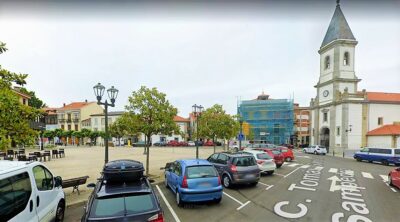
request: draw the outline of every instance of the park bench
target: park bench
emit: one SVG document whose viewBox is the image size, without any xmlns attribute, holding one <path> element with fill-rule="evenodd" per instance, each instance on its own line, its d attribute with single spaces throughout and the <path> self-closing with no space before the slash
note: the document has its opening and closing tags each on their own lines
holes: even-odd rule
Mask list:
<svg viewBox="0 0 400 222">
<path fill-rule="evenodd" d="M 79 196 L 80 195 L 79 186 L 80 185 L 82 185 L 86 183 L 89 176 L 84 176 L 80 177 L 74 178 L 63 180 L 62 183 L 62 187 L 65 188 L 73 187 L 73 192 L 72 190 L 73 194 L 75 190 L 77 190 Z"/>
</svg>

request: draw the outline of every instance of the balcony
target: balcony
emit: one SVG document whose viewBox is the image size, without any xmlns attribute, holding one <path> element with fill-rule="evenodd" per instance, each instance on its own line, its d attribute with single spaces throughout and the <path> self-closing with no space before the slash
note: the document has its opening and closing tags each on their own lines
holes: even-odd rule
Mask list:
<svg viewBox="0 0 400 222">
<path fill-rule="evenodd" d="M 72 122 L 72 118 L 71 120 L 70 118 L 66 120 L 67 123 L 71 123 Z"/>
<path fill-rule="evenodd" d="M 66 120 L 62 118 L 63 119 L 58 119 L 59 123 L 65 123 Z"/>
<path fill-rule="evenodd" d="M 74 118 L 73 121 L 75 123 L 79 123 L 79 118 Z"/>
</svg>

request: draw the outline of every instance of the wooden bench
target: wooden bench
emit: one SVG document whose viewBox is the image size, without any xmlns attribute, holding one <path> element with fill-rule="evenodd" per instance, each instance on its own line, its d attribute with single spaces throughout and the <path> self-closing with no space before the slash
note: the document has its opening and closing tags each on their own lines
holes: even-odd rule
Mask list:
<svg viewBox="0 0 400 222">
<path fill-rule="evenodd" d="M 74 178 L 63 180 L 62 183 L 62 187 L 65 188 L 73 187 L 73 194 L 76 189 L 78 193 L 80 196 L 79 185 L 82 185 L 86 183 L 89 176 L 83 176 L 81 177 Z"/>
</svg>

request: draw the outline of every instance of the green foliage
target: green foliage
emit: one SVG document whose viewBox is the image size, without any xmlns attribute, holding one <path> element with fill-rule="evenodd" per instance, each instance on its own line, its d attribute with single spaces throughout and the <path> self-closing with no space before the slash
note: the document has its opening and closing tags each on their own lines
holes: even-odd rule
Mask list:
<svg viewBox="0 0 400 222">
<path fill-rule="evenodd" d="M 142 86 L 138 91 L 134 91 L 129 98 L 129 103 L 125 108 L 131 113 L 132 117 L 135 121 L 135 125 L 131 128 L 137 130 L 137 132 L 141 132 L 145 135 L 147 143 L 145 149 L 147 150 L 146 155 L 146 173 L 149 174 L 149 145 L 151 136 L 157 134 L 162 133 L 160 134 L 170 135 L 174 132 L 179 132 L 179 129 L 177 125 L 172 119 L 177 115 L 177 109 L 171 105 L 166 98 L 166 94 L 160 92 L 155 88 L 150 89 L 144 86 Z"/>
<path fill-rule="evenodd" d="M 108 130 L 111 137 L 120 138 L 124 136 L 125 134 L 125 128 L 124 121 L 121 121 L 119 117 L 113 124 L 111 124 Z"/>
<path fill-rule="evenodd" d="M 32 96 L 31 97 L 28 102 L 28 105 L 35 108 L 40 109 L 45 107 L 46 105 L 43 101 L 36 97 L 35 92 L 33 91 L 29 91 L 25 88 L 21 88 L 20 90 L 21 92 L 30 96 Z"/>
<path fill-rule="evenodd" d="M 239 123 L 236 121 L 234 116 L 227 114 L 221 105 L 215 104 L 215 105 L 205 110 L 201 115 L 199 119 L 199 134 L 203 137 L 215 140 L 218 139 L 229 139 L 233 137 L 238 133 L 239 129 Z"/>
<path fill-rule="evenodd" d="M 59 138 L 65 137 L 64 136 L 64 130 L 60 129 L 55 129 L 54 131 L 54 135 Z"/>
<path fill-rule="evenodd" d="M 82 137 L 86 138 L 90 138 L 90 136 L 92 132 L 90 129 L 87 129 L 85 128 L 81 130 L 82 136 Z"/>
<path fill-rule="evenodd" d="M 55 131 L 53 130 L 47 130 L 43 132 L 43 137 L 48 138 L 50 140 L 56 136 Z"/>
<path fill-rule="evenodd" d="M 6 47 L 6 44 L 0 41 L 0 54 L 1 54 L 8 50 Z"/>
</svg>

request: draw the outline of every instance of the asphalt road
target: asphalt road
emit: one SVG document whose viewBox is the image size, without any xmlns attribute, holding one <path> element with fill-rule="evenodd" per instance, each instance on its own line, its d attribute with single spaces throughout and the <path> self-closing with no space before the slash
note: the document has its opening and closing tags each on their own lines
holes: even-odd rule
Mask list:
<svg viewBox="0 0 400 222">
<path fill-rule="evenodd" d="M 365 221 L 388 222 L 400 221 L 399 205 L 400 201 L 400 190 L 387 186 L 387 174 L 395 166 L 385 166 L 378 164 L 360 162 L 350 159 L 328 156 L 317 156 L 309 154 L 296 153 L 296 162 L 286 163 L 271 176 L 262 176 L 259 184 L 255 187 L 237 186 L 232 189 L 224 189 L 224 196 L 220 204 L 189 205 L 183 208 L 177 207 L 173 193 L 162 184 L 154 187 L 160 198 L 166 221 L 205 221 L 209 222 L 217 221 L 308 221 L 322 222 L 326 221 L 341 222 L 345 221 L 358 222 Z M 67 209 L 65 221 L 79 221 L 82 214 L 82 204 Z M 167 207 L 167 201 L 172 208 Z"/>
</svg>

